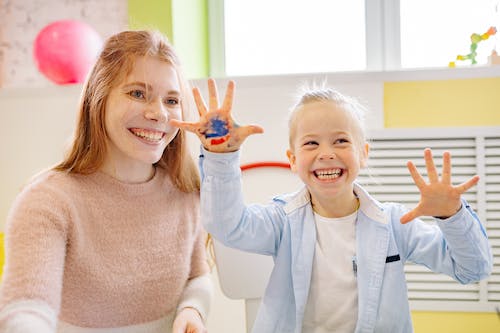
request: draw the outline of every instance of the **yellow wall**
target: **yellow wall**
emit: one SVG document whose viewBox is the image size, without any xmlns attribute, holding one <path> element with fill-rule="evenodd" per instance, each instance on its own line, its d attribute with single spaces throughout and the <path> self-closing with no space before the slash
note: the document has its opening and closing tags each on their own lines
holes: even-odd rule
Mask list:
<svg viewBox="0 0 500 333">
<path fill-rule="evenodd" d="M 384 87 L 384 123 L 387 128 L 474 126 L 493 126 L 500 125 L 500 78 L 485 78 L 479 79 L 416 81 L 385 82 Z M 429 312 L 413 311 L 412 316 L 416 333 L 467 333 L 476 332 L 487 333 L 500 332 L 500 319 L 496 313 Z"/>
<path fill-rule="evenodd" d="M 386 128 L 401 127 L 442 127 L 465 126 L 493 126 L 500 125 L 500 78 L 491 78 L 451 80 L 417 81 L 385 82 L 384 87 L 384 123 Z"/>
<path fill-rule="evenodd" d="M 208 51 L 209 47 L 208 36 L 208 15 L 207 0 L 128 0 L 129 26 L 132 29 L 155 29 L 160 31 L 166 35 L 175 48 L 183 64 L 183 68 L 184 72 L 189 79 L 204 78 L 208 76 L 209 72 L 209 56 Z"/>
<path fill-rule="evenodd" d="M 500 333 L 500 317 L 495 313 L 467 313 L 445 312 L 427 312 L 413 311 L 412 316 L 414 324 L 415 333 Z"/>
<path fill-rule="evenodd" d="M 170 0 L 150 0 L 146 1 L 140 0 L 128 0 L 129 26 L 130 29 L 155 29 L 160 31 L 166 35 L 172 42 L 173 39 L 173 20 L 172 5 Z"/>
</svg>

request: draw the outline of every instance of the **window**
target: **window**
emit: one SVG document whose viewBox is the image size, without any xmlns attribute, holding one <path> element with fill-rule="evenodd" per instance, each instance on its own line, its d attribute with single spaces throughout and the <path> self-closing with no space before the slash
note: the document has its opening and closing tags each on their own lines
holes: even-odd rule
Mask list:
<svg viewBox="0 0 500 333">
<path fill-rule="evenodd" d="M 365 45 L 364 0 L 339 1 L 319 0 L 308 0 L 306 6 L 304 1 L 291 0 L 255 0 L 251 1 L 225 0 L 224 5 L 225 30 L 226 74 L 233 75 L 276 74 L 330 71 L 365 70 Z"/>
<path fill-rule="evenodd" d="M 264 75 L 298 73 L 408 69 L 412 68 L 445 67 L 459 55 L 469 55 L 471 43 L 470 36 L 474 33 L 483 34 L 492 26 L 498 26 L 500 22 L 499 6 L 500 0 L 446 0 L 440 1 L 424 0 L 420 1 L 402 0 L 359 0 L 343 1 L 321 0 L 255 0 L 251 1 L 229 0 L 214 0 L 209 2 L 211 58 L 212 75 L 221 76 Z M 499 37 L 495 35 L 478 43 L 476 60 L 478 64 L 486 64 L 488 56 L 498 43 Z M 470 66 L 471 60 L 455 62 L 457 66 Z"/>
<path fill-rule="evenodd" d="M 455 61 L 457 55 L 466 55 L 470 53 L 471 40 L 470 36 L 474 33 L 482 35 L 492 26 L 500 24 L 500 20 L 494 0 L 443 0 L 439 1 L 427 0 L 412 1 L 408 0 L 402 0 L 400 6 L 401 38 L 401 68 L 440 67 L 447 66 L 450 61 Z M 488 56 L 494 47 L 498 37 L 494 36 L 478 43 L 476 61 L 480 64 L 486 64 Z M 470 60 L 456 62 L 457 66 L 471 64 Z"/>
</svg>

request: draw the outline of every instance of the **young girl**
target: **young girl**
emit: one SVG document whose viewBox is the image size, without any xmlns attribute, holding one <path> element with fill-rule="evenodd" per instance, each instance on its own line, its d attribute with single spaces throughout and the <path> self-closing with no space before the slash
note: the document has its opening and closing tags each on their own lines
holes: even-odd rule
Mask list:
<svg viewBox="0 0 500 333">
<path fill-rule="evenodd" d="M 420 203 L 409 212 L 400 204 L 378 202 L 355 182 L 361 168 L 366 166 L 369 151 L 362 125 L 362 107 L 353 100 L 328 88 L 306 91 L 292 111 L 289 124 L 289 149 L 287 153 L 292 169 L 306 185 L 297 192 L 276 197 L 270 205 L 244 205 L 241 187 L 238 148 L 248 135 L 263 132 L 258 126 L 237 126 L 230 115 L 235 83 L 230 81 L 223 105 L 219 108 L 215 83 L 209 80 L 210 103 L 207 111 L 198 90 L 193 90 L 201 118 L 198 123 L 170 122 L 197 133 L 203 145 L 200 164 L 202 172 L 201 212 L 205 227 L 217 239 L 226 245 L 240 249 L 273 256 L 275 264 L 253 328 L 254 333 L 323 332 L 413 332 L 403 266 L 407 260 L 424 265 L 436 272 L 448 274 L 461 283 L 469 283 L 487 277 L 492 268 L 492 258 L 484 227 L 461 195 L 479 181 L 477 176 L 458 186 L 451 185 L 450 153 L 444 153 L 442 177 L 438 176 L 430 150 L 426 148 L 424 156 L 429 177 L 427 184 L 412 163 L 408 162 L 408 168 L 421 194 Z M 422 215 L 436 216 L 437 225 L 429 225 L 418 219 Z"/>
<path fill-rule="evenodd" d="M 6 262 L 3 281 L 0 286 L 0 332 L 42 333 L 55 332 L 90 333 L 124 332 L 183 333 L 206 332 L 204 325 L 212 293 L 205 249 L 206 235 L 199 221 L 199 177 L 195 165 L 187 151 L 185 133 L 167 124 L 170 119 L 182 120 L 186 112 L 187 88 L 181 74 L 178 58 L 168 41 L 160 33 L 144 31 L 125 31 L 108 39 L 84 86 L 75 137 L 68 155 L 58 166 L 35 177 L 23 190 L 13 204 L 6 226 Z"/>
</svg>

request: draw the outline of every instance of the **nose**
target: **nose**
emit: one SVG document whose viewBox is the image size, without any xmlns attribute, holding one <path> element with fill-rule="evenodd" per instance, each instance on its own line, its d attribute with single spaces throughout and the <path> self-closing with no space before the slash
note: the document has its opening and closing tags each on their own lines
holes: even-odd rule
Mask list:
<svg viewBox="0 0 500 333">
<path fill-rule="evenodd" d="M 333 149 L 329 148 L 325 149 L 324 149 L 320 152 L 319 159 L 322 160 L 332 160 L 336 158 L 336 155 Z"/>
<path fill-rule="evenodd" d="M 154 99 L 149 103 L 147 104 L 145 112 L 145 118 L 159 122 L 166 122 L 168 119 L 167 113 L 168 114 L 167 110 L 161 99 Z"/>
</svg>

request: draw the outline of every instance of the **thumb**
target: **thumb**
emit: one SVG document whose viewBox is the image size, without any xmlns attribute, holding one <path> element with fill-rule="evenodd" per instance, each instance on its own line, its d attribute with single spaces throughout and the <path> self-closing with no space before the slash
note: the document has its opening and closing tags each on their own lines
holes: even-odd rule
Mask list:
<svg viewBox="0 0 500 333">
<path fill-rule="evenodd" d="M 416 208 L 414 209 L 413 209 L 402 216 L 401 216 L 400 220 L 401 224 L 405 224 L 420 216 L 420 213 L 419 215 Z"/>
<path fill-rule="evenodd" d="M 246 139 L 249 136 L 255 134 L 263 133 L 264 131 L 262 127 L 255 125 L 247 125 L 249 126 L 244 126 L 241 130 L 240 135 L 242 139 Z"/>
<path fill-rule="evenodd" d="M 170 126 L 176 127 L 191 132 L 196 133 L 198 127 L 198 123 L 194 122 L 188 122 L 180 121 L 176 119 L 172 119 L 168 122 Z"/>
</svg>

